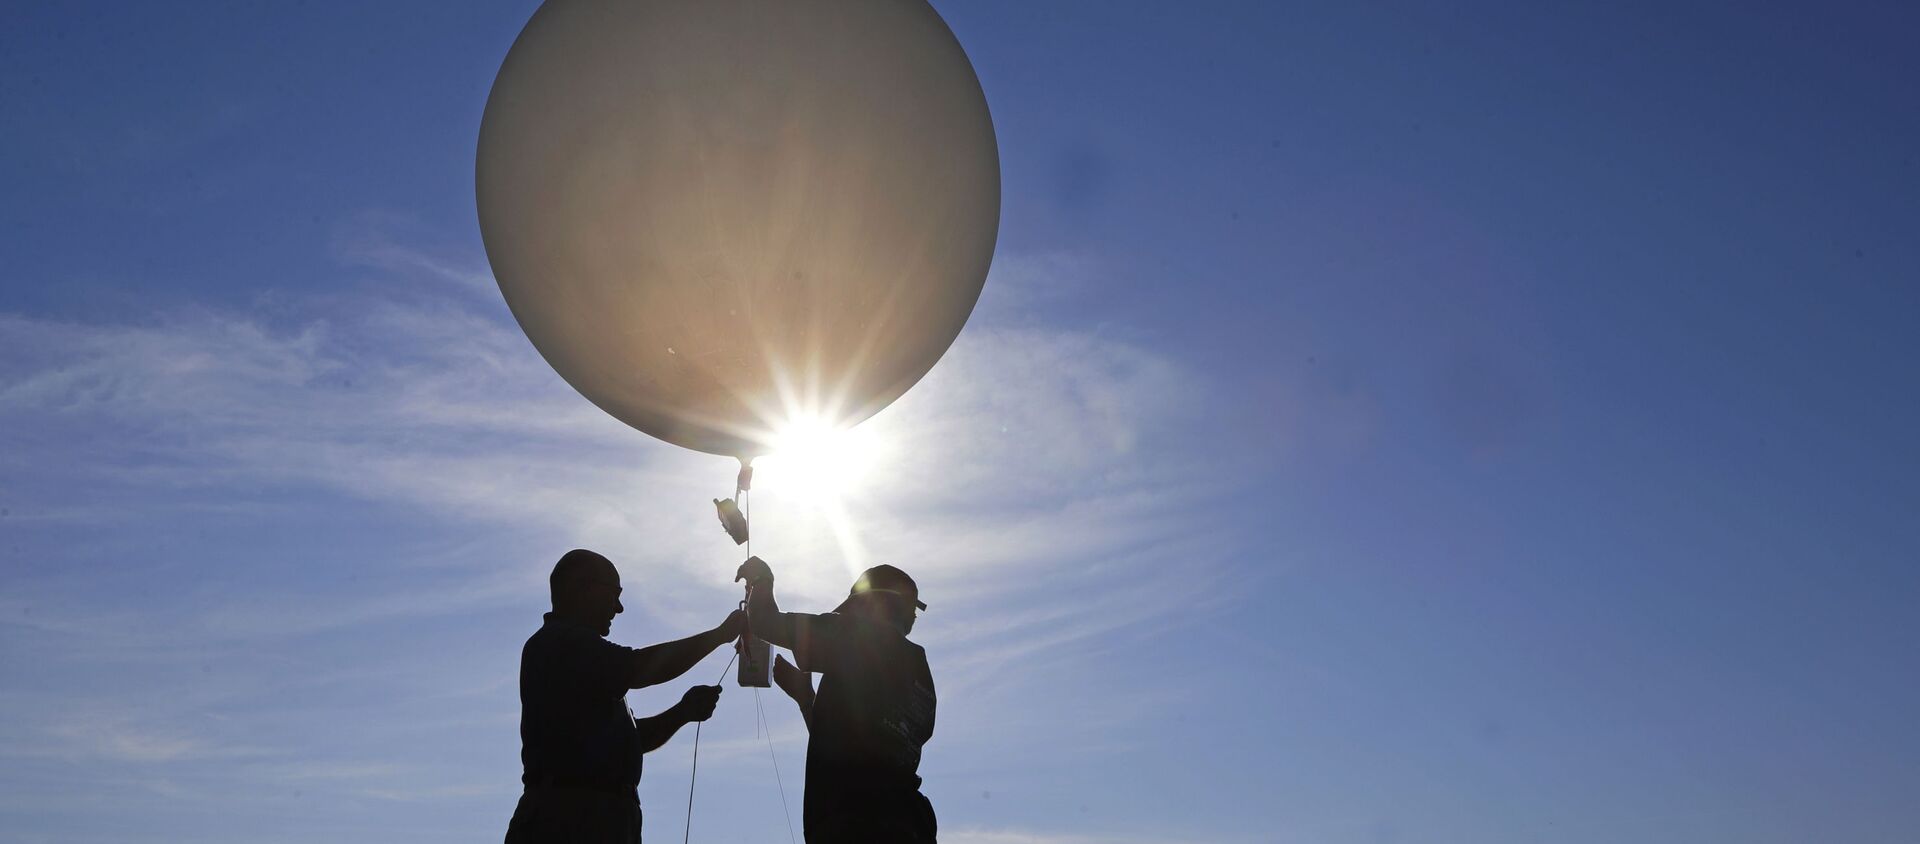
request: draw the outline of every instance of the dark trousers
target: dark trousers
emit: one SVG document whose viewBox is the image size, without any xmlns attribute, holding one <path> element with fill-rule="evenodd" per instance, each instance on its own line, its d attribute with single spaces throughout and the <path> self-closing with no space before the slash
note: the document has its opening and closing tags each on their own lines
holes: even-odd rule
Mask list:
<svg viewBox="0 0 1920 844">
<path fill-rule="evenodd" d="M 807 844 L 936 844 L 937 821 L 930 803 L 924 795 L 915 790 L 904 792 L 877 793 L 870 791 L 857 791 L 808 800 L 804 810 L 804 833 Z"/>
<path fill-rule="evenodd" d="M 544 786 L 528 786 L 518 803 L 505 838 L 506 844 L 641 844 L 642 815 L 639 804 L 633 796 L 584 789 Z"/>
</svg>

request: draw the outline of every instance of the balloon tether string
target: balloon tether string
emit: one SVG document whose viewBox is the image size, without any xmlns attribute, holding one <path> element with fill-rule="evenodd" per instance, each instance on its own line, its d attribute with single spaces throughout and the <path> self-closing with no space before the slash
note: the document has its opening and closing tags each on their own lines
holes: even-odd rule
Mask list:
<svg viewBox="0 0 1920 844">
<path fill-rule="evenodd" d="M 753 688 L 756 707 L 756 726 L 765 739 L 774 771 L 790 841 L 797 841 L 791 819 L 790 807 L 784 792 L 784 783 L 771 738 L 771 729 L 765 717 L 757 686 Z M 683 844 L 690 842 L 691 822 L 695 785 L 697 781 L 697 764 L 702 722 L 697 722 L 690 776 L 687 813 L 683 836 Z M 743 519 L 748 525 L 747 539 L 744 543 L 748 556 L 752 556 L 751 544 L 752 540 L 750 489 L 737 486 L 736 497 L 740 502 Z M 727 675 L 746 646 L 746 641 L 751 635 L 750 622 L 722 671 L 719 684 L 724 684 Z M 738 606 L 744 611 L 747 603 L 744 598 Z"/>
<path fill-rule="evenodd" d="M 703 722 L 696 722 L 696 730 L 690 775 L 686 817 L 683 836 L 683 844 L 690 843 L 691 821 L 697 773 L 698 752 Z M 735 662 L 745 648 L 745 641 L 750 632 L 750 626 L 736 642 L 733 654 L 723 668 L 722 675 L 715 685 L 723 685 Z M 751 557 L 750 490 L 736 488 L 736 496 L 744 505 L 742 514 L 749 526 L 748 538 L 744 544 Z M 740 610 L 745 611 L 747 601 L 743 598 L 739 605 Z M 782 797 L 784 809 L 784 791 L 782 787 Z M 789 831 L 791 837 L 791 823 L 789 818 Z M 756 690 L 756 704 L 758 704 L 757 688 Z"/>
<path fill-rule="evenodd" d="M 770 726 L 766 721 L 759 693 L 759 686 L 754 686 L 753 690 L 759 729 L 766 742 L 776 777 L 776 783 L 779 793 L 790 841 L 797 840 L 794 832 L 789 805 L 784 793 L 784 784 L 772 743 Z M 752 544 L 752 529 L 750 495 L 750 489 L 737 490 L 737 494 L 741 501 L 743 515 L 749 526 L 748 538 L 744 545 L 749 557 L 753 556 L 751 548 Z M 746 601 L 742 600 L 741 607 L 745 607 Z M 748 636 L 751 630 L 749 623 Z"/>
<path fill-rule="evenodd" d="M 702 722 L 696 722 L 696 734 L 693 751 L 692 767 L 690 775 L 688 803 L 683 844 L 687 844 L 690 839 L 691 821 L 695 783 L 697 782 L 697 764 Z M 733 655 L 728 661 L 716 686 L 723 684 L 726 678 L 739 654 L 737 647 Z"/>
</svg>

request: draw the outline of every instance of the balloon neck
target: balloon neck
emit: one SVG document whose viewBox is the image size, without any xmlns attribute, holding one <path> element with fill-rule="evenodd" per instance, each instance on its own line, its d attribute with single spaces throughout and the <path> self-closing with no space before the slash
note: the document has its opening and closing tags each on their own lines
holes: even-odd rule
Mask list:
<svg viewBox="0 0 1920 844">
<path fill-rule="evenodd" d="M 752 459 L 749 455 L 738 458 L 741 466 L 736 481 L 736 496 L 741 492 L 750 490 L 753 476 Z"/>
</svg>

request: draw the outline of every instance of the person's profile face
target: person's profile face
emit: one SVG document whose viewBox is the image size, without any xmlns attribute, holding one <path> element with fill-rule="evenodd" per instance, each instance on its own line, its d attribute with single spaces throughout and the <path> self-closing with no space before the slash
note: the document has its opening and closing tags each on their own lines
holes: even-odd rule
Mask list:
<svg viewBox="0 0 1920 844">
<path fill-rule="evenodd" d="M 599 622 L 601 636 L 610 633 L 611 621 L 624 610 L 620 597 L 623 591 L 617 572 L 608 569 L 587 575 L 576 585 L 581 608 L 590 619 Z"/>
<path fill-rule="evenodd" d="M 848 601 L 843 605 L 847 611 L 855 615 L 892 625 L 897 626 L 903 635 L 910 634 L 918 615 L 912 597 L 889 590 L 871 590 L 850 595 Z"/>
</svg>

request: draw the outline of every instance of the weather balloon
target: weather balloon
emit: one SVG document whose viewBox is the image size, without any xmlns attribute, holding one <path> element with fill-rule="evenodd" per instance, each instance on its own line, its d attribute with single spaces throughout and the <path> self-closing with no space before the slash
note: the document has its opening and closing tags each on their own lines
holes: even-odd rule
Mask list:
<svg viewBox="0 0 1920 844">
<path fill-rule="evenodd" d="M 996 141 L 984 96 L 966 54 L 936 12 L 922 0 L 547 0 L 513 44 L 491 89 L 479 135 L 476 187 L 484 247 L 505 300 L 532 343 L 565 381 L 616 418 L 667 442 L 714 454 L 748 457 L 766 451 L 776 428 L 798 416 L 850 426 L 899 397 L 930 370 L 961 330 L 982 289 L 997 235 L 1000 184 Z"/>
</svg>

